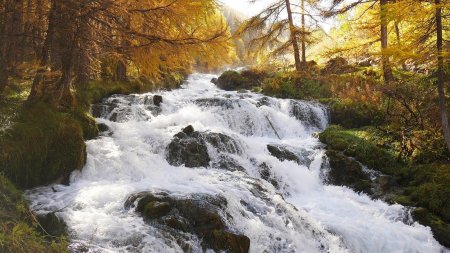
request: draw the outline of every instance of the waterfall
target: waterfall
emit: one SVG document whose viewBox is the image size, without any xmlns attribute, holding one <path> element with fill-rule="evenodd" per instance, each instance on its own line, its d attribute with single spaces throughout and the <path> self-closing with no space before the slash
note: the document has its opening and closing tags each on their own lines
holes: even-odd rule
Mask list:
<svg viewBox="0 0 450 253">
<path fill-rule="evenodd" d="M 197 203 L 210 203 L 208 199 L 219 199 L 218 212 L 228 231 L 250 238 L 250 253 L 306 252 L 442 252 L 442 248 L 433 237 L 430 228 L 405 220 L 409 211 L 401 205 L 390 205 L 380 200 L 373 200 L 368 196 L 345 187 L 324 184 L 328 168 L 323 146 L 313 134 L 325 129 L 328 123 L 328 109 L 315 102 L 271 98 L 255 93 L 229 92 L 217 89 L 210 81 L 215 75 L 192 74 L 181 89 L 138 95 L 115 95 L 92 107 L 98 121 L 108 127 L 98 138 L 87 142 L 88 156 L 87 163 L 83 170 L 74 172 L 71 176 L 70 184 L 36 188 L 25 193 L 32 209 L 39 214 L 53 212 L 67 224 L 71 251 L 78 252 L 203 252 L 201 236 L 175 230 L 164 225 L 146 220 L 136 210 L 135 205 L 125 203 L 134 195 L 145 192 L 180 201 L 196 198 Z M 202 150 L 204 157 L 190 156 L 181 148 L 190 145 Z M 163 96 L 163 102 L 159 106 L 152 103 L 155 95 Z M 191 125 L 195 132 L 186 134 L 181 131 Z"/>
</svg>

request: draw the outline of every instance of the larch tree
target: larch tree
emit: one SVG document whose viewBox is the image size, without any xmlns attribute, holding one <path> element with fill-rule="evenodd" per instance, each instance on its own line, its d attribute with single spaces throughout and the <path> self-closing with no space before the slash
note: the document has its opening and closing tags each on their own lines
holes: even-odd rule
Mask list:
<svg viewBox="0 0 450 253">
<path fill-rule="evenodd" d="M 311 33 L 306 26 L 306 17 L 311 16 L 307 11 L 307 4 L 312 8 L 315 2 L 303 0 L 298 4 L 292 2 L 292 0 L 277 0 L 265 8 L 258 14 L 245 21 L 235 34 L 241 36 L 251 33 L 257 36 L 253 36 L 250 42 L 251 48 L 260 53 L 269 55 L 269 58 L 290 54 L 294 56 L 295 68 L 298 72 L 304 70 L 306 66 L 306 45 L 310 40 Z M 296 20 L 300 19 L 300 27 Z"/>
<path fill-rule="evenodd" d="M 384 80 L 387 84 L 395 79 L 392 72 L 392 67 L 390 62 L 389 47 L 389 38 L 388 27 L 389 23 L 388 14 L 389 16 L 388 0 L 359 0 L 351 1 L 337 0 L 333 0 L 331 9 L 325 13 L 326 16 L 330 16 L 344 13 L 348 12 L 361 5 L 366 6 L 365 14 L 369 10 L 374 8 L 374 6 L 378 4 L 379 22 L 379 36 L 382 67 Z"/>
<path fill-rule="evenodd" d="M 41 67 L 36 77 L 29 97 L 29 101 L 36 101 L 47 100 L 58 105 L 69 106 L 73 105 L 72 90 L 75 83 L 78 88 L 85 86 L 93 74 L 91 70 L 102 68 L 107 65 L 113 63 L 115 67 L 115 79 L 119 81 L 127 81 L 127 66 L 132 66 L 138 69 L 141 73 L 154 78 L 160 77 L 162 73 L 175 70 L 187 69 L 196 59 L 207 57 L 209 51 L 214 50 L 216 54 L 226 55 L 231 51 L 229 41 L 230 35 L 229 30 L 223 21 L 223 17 L 217 12 L 217 7 L 214 0 L 193 1 L 189 0 L 166 0 L 134 1 L 122 0 L 118 1 L 106 0 L 39 0 L 49 2 L 49 8 L 46 14 L 46 30 L 39 62 Z"/>
</svg>

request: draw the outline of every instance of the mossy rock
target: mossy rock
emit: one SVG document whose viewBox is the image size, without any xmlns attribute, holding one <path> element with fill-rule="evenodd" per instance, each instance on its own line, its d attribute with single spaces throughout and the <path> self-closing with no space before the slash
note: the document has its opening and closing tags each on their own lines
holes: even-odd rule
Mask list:
<svg viewBox="0 0 450 253">
<path fill-rule="evenodd" d="M 327 181 L 334 185 L 346 186 L 355 190 L 356 191 L 361 191 L 367 193 L 372 193 L 371 188 L 372 184 L 369 176 L 364 172 L 361 164 L 354 160 L 336 151 L 328 150 L 326 153 L 329 160 L 330 168 Z"/>
<path fill-rule="evenodd" d="M 48 184 L 56 181 L 63 182 L 68 182 L 69 175 L 72 171 L 82 169 L 86 160 L 86 148 L 82 123 L 77 119 L 79 114 L 72 112 L 65 112 L 59 111 L 45 104 L 34 104 L 23 108 L 14 127 L 0 141 L 0 167 L 8 178 L 10 178 L 18 187 L 27 188 Z"/>
<path fill-rule="evenodd" d="M 230 91 L 239 90 L 246 89 L 244 90 L 250 89 L 254 86 L 257 86 L 258 84 L 255 85 L 255 81 L 250 78 L 246 77 L 240 73 L 236 71 L 225 71 L 217 80 L 215 83 L 218 87 L 224 90 Z"/>
<path fill-rule="evenodd" d="M 228 230 L 225 223 L 220 214 L 226 210 L 227 203 L 226 199 L 220 196 L 215 196 L 203 194 L 199 194 L 183 197 L 174 197 L 167 193 L 163 192 L 157 193 L 144 192 L 131 195 L 125 203 L 125 208 L 131 208 L 135 207 L 136 211 L 141 214 L 146 222 L 167 228 L 170 232 L 170 236 L 176 239 L 180 246 L 184 245 L 183 237 L 186 233 L 195 235 L 201 239 L 201 245 L 204 251 L 211 249 L 216 252 L 247 253 L 250 247 L 250 240 L 247 236 L 236 234 Z M 133 205 L 137 200 L 137 206 Z"/>
<path fill-rule="evenodd" d="M 319 135 L 320 140 L 327 145 L 327 149 L 343 152 L 346 156 L 353 157 L 360 162 L 372 169 L 378 170 L 386 174 L 390 174 L 402 173 L 402 169 L 404 165 L 398 162 L 395 157 L 394 154 L 376 145 L 363 137 L 366 132 L 359 130 L 345 129 L 338 126 L 331 126 Z"/>
</svg>

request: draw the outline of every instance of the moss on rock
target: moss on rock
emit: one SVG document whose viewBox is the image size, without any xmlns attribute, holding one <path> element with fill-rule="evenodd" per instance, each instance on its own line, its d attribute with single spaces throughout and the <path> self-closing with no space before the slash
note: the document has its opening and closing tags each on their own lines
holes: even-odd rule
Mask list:
<svg viewBox="0 0 450 253">
<path fill-rule="evenodd" d="M 339 126 L 331 126 L 324 131 L 324 132 L 320 134 L 320 139 L 323 143 L 327 144 L 329 149 L 343 152 L 347 156 L 353 157 L 370 168 L 378 170 L 386 174 L 394 174 L 403 172 L 400 169 L 403 165 L 397 161 L 393 153 L 376 145 L 364 137 L 367 133 L 362 130 L 355 130 L 345 129 Z"/>
</svg>

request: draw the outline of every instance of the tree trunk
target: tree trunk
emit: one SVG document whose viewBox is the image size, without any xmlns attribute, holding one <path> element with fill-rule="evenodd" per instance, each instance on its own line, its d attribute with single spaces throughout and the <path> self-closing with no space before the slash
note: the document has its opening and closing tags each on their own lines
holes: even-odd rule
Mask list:
<svg viewBox="0 0 450 253">
<path fill-rule="evenodd" d="M 301 16 L 302 22 L 302 39 L 301 43 L 302 51 L 302 60 L 303 66 L 306 66 L 306 35 L 305 18 L 305 12 L 304 1 L 306 0 L 301 0 L 301 4 L 302 18 Z"/>
<path fill-rule="evenodd" d="M 79 34 L 80 38 L 77 53 L 78 51 L 78 60 L 76 68 L 76 86 L 81 88 L 86 86 L 89 82 L 91 74 L 90 68 L 91 66 L 90 50 L 92 50 L 92 47 L 90 39 L 92 35 L 91 30 L 89 23 L 89 17 L 85 15 L 81 18 L 79 28 Z"/>
<path fill-rule="evenodd" d="M 4 0 L 0 0 L 0 3 L 3 8 L 0 13 L 0 95 L 2 94 L 8 83 L 7 56 L 7 50 L 6 43 L 7 45 L 6 24 L 6 4 Z"/>
<path fill-rule="evenodd" d="M 119 81 L 126 82 L 127 80 L 127 67 L 124 61 L 120 61 L 117 63 L 116 72 L 116 80 Z"/>
<path fill-rule="evenodd" d="M 446 101 L 444 83 L 444 70 L 443 47 L 443 37 L 442 14 L 442 9 L 440 5 L 441 4 L 440 0 L 435 0 L 436 10 L 435 18 L 436 18 L 437 43 L 438 63 L 437 75 L 438 77 L 438 85 L 439 103 L 441 119 L 441 123 L 445 141 L 448 149 L 450 153 L 450 134 L 448 118 Z"/>
<path fill-rule="evenodd" d="M 290 34 L 294 50 L 294 52 L 295 66 L 297 71 L 301 71 L 302 69 L 300 57 L 299 48 L 298 44 L 297 33 L 295 27 L 291 10 L 291 5 L 289 0 L 285 0 L 286 7 L 288 16 L 290 30 Z"/>
<path fill-rule="evenodd" d="M 394 80 L 393 74 L 392 73 L 392 69 L 390 64 L 389 57 L 386 53 L 386 49 L 388 48 L 388 31 L 387 27 L 388 23 L 386 14 L 387 10 L 386 6 L 388 2 L 388 0 L 380 0 L 380 13 L 381 33 L 380 37 L 381 41 L 382 63 L 383 73 L 385 83 L 388 83 Z"/>
<path fill-rule="evenodd" d="M 400 32 L 399 23 L 396 21 L 394 25 L 395 27 L 396 36 L 397 40 L 397 44 L 399 47 L 400 49 L 401 45 L 401 36 Z M 402 70 L 406 71 L 407 69 L 406 65 L 404 60 L 403 59 L 401 64 L 402 66 Z"/>
</svg>

